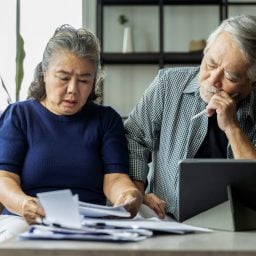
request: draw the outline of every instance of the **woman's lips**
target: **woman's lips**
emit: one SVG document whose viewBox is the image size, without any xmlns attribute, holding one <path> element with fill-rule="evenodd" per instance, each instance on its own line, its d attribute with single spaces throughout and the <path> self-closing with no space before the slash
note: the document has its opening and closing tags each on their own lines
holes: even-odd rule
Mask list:
<svg viewBox="0 0 256 256">
<path fill-rule="evenodd" d="M 73 106 L 77 104 L 77 101 L 75 100 L 64 100 L 65 105 L 69 106 Z"/>
</svg>

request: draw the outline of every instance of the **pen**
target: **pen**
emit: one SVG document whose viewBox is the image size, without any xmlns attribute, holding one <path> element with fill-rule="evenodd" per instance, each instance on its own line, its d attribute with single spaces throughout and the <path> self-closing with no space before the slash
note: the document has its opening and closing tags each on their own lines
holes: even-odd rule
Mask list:
<svg viewBox="0 0 256 256">
<path fill-rule="evenodd" d="M 207 111 L 205 108 L 204 110 L 193 116 L 191 119 L 192 120 L 202 115 L 207 113 Z M 231 95 L 232 98 L 236 98 L 234 97 L 238 96 L 238 93 L 234 93 L 235 94 Z"/>
<path fill-rule="evenodd" d="M 205 108 L 204 110 L 193 116 L 191 119 L 192 120 L 202 115 L 207 113 L 207 111 Z"/>
</svg>

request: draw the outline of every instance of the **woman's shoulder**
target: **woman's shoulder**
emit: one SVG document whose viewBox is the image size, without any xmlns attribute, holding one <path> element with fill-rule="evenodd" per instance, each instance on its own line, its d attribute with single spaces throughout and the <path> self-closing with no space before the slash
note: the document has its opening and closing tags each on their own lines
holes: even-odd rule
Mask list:
<svg viewBox="0 0 256 256">
<path fill-rule="evenodd" d="M 102 116 L 102 115 L 107 117 L 114 116 L 121 116 L 118 113 L 113 107 L 109 106 L 101 105 L 96 103 L 92 103 L 88 106 L 88 110 L 95 114 L 96 113 L 101 116 Z"/>
<path fill-rule="evenodd" d="M 34 109 L 38 107 L 38 103 L 34 100 L 32 99 L 28 99 L 30 100 L 26 100 L 13 103 L 7 106 L 7 107 L 3 113 L 3 114 L 5 113 L 14 114 L 14 113 L 18 115 L 24 113 L 25 113 Z"/>
<path fill-rule="evenodd" d="M 122 124 L 122 119 L 120 115 L 113 107 L 109 106 L 101 105 L 94 103 L 89 105 L 88 108 L 91 113 L 92 119 L 97 120 L 104 126 L 102 127 L 107 127 L 115 125 L 119 125 L 118 126 Z"/>
</svg>

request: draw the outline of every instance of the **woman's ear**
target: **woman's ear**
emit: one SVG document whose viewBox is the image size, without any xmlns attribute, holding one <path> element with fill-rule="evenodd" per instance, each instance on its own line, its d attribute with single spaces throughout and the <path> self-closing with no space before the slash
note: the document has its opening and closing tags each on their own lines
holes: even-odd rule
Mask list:
<svg viewBox="0 0 256 256">
<path fill-rule="evenodd" d="M 46 77 L 46 71 L 43 71 L 43 80 L 45 83 Z"/>
</svg>

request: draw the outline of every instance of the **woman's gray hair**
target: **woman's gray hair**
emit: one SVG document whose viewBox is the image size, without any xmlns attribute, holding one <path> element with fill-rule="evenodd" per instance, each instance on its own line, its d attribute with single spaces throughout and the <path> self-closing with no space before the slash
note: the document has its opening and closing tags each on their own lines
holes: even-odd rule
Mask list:
<svg viewBox="0 0 256 256">
<path fill-rule="evenodd" d="M 91 94 L 88 99 L 88 101 L 94 101 L 97 97 L 96 93 L 98 84 L 101 82 L 102 77 L 102 73 L 100 63 L 100 46 L 99 41 L 93 33 L 88 30 L 84 28 L 76 29 L 69 25 L 63 25 L 55 30 L 54 34 L 47 44 L 43 54 L 43 58 L 41 62 L 36 67 L 33 80 L 29 88 L 28 94 L 28 98 L 33 98 L 39 101 L 43 100 L 46 96 L 45 86 L 43 73 L 47 70 L 52 59 L 58 51 L 67 50 L 73 53 L 80 58 L 80 57 L 84 57 L 91 61 L 94 64 L 96 73 L 95 77 L 94 88 Z"/>
<path fill-rule="evenodd" d="M 208 50 L 212 44 L 215 40 L 222 32 L 226 32 L 230 34 L 234 40 L 245 56 L 248 63 L 253 65 L 247 70 L 247 75 L 251 82 L 256 83 L 256 16 L 248 15 L 242 15 L 240 16 L 235 16 L 228 19 L 224 20 L 221 24 L 216 30 L 211 33 L 207 41 L 207 44 L 204 50 L 204 55 Z"/>
</svg>

